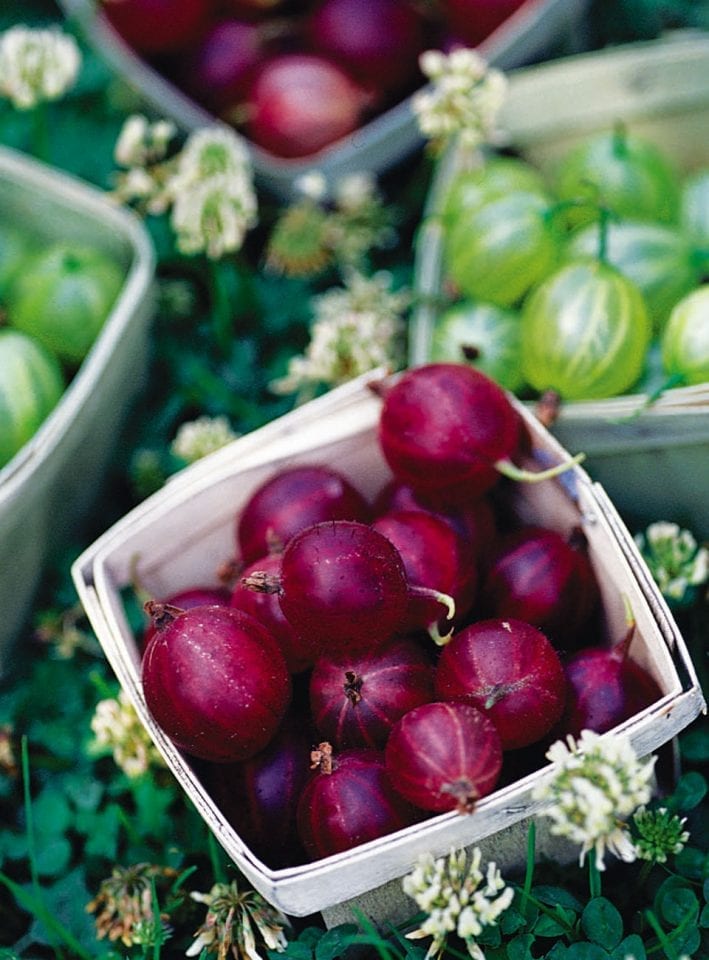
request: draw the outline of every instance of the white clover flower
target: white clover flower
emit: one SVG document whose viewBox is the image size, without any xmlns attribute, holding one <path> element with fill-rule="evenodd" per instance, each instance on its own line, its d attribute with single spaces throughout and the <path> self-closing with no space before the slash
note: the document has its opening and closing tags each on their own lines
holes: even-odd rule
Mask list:
<svg viewBox="0 0 709 960">
<path fill-rule="evenodd" d="M 165 160 L 169 145 L 176 133 L 176 126 L 169 120 L 159 120 L 152 123 L 142 114 L 134 114 L 125 119 L 114 148 L 114 158 L 117 164 L 126 169 L 116 174 L 116 186 L 112 196 L 120 203 L 134 204 L 153 214 L 165 213 L 171 203 L 171 198 L 166 191 L 166 181 L 171 171 L 171 163 Z"/>
<path fill-rule="evenodd" d="M 116 698 L 104 699 L 98 703 L 91 721 L 91 728 L 95 738 L 94 746 L 99 749 L 111 749 L 115 762 L 129 778 L 136 778 L 147 772 L 151 765 L 165 765 L 163 761 L 138 717 L 136 711 L 122 689 Z"/>
<path fill-rule="evenodd" d="M 648 526 L 644 534 L 636 534 L 635 540 L 662 594 L 670 601 L 683 602 L 691 602 L 694 595 L 694 589 L 706 583 L 709 579 L 709 551 L 704 547 L 700 547 L 690 531 L 680 528 L 678 524 L 664 521 L 658 521 Z"/>
<path fill-rule="evenodd" d="M 475 847 L 468 862 L 466 851 L 452 851 L 448 857 L 435 860 L 431 854 L 425 854 L 420 857 L 412 872 L 403 878 L 402 887 L 405 893 L 413 898 L 420 910 L 427 915 L 421 926 L 407 934 L 408 939 L 432 938 L 426 957 L 440 957 L 445 949 L 448 934 L 456 933 L 465 943 L 468 953 L 475 960 L 484 960 L 484 954 L 474 938 L 479 937 L 485 927 L 495 925 L 499 917 L 511 904 L 514 894 L 512 887 L 507 887 L 494 862 L 488 863 L 485 876 L 481 870 L 481 850 Z"/>
<path fill-rule="evenodd" d="M 142 168 L 164 159 L 169 145 L 177 132 L 175 124 L 168 120 L 149 121 L 143 114 L 133 114 L 125 120 L 118 137 L 114 150 L 114 158 L 119 165 L 128 168 Z"/>
<path fill-rule="evenodd" d="M 180 425 L 171 446 L 171 451 L 174 455 L 188 463 L 192 463 L 214 451 L 223 447 L 238 436 L 232 429 L 228 419 L 224 416 L 210 417 L 204 416 Z"/>
<path fill-rule="evenodd" d="M 165 191 L 172 204 L 171 223 L 176 234 L 179 250 L 188 254 L 203 252 L 211 259 L 219 259 L 226 254 L 241 249 L 246 231 L 255 224 L 257 217 L 257 204 L 249 155 L 243 140 L 237 133 L 225 127 L 202 128 L 192 133 L 177 159 L 174 173 L 168 178 Z"/>
<path fill-rule="evenodd" d="M 0 95 L 10 100 L 17 109 L 26 110 L 35 108 L 39 103 L 59 99 L 74 84 L 81 65 L 81 54 L 75 39 L 57 28 L 34 28 L 18 25 L 0 34 Z"/>
<path fill-rule="evenodd" d="M 631 862 L 637 858 L 637 851 L 628 832 L 627 820 L 638 808 L 649 801 L 655 757 L 645 762 L 639 760 L 627 738 L 608 734 L 602 736 L 585 729 L 577 741 L 571 736 L 553 743 L 546 755 L 556 766 L 533 791 L 533 798 L 544 802 L 542 813 L 552 820 L 551 833 L 566 838 L 580 845 L 580 865 L 584 862 L 587 853 L 594 850 L 596 867 L 605 870 L 604 855 L 606 849 L 624 861 Z"/>
<path fill-rule="evenodd" d="M 422 134 L 434 142 L 443 143 L 456 134 L 464 146 L 474 148 L 492 138 L 498 113 L 506 97 L 507 81 L 503 73 L 489 66 L 473 49 L 455 48 L 448 54 L 435 50 L 424 51 L 419 61 L 422 72 L 431 80 L 429 87 L 418 92 L 412 97 L 412 107 Z"/>
<path fill-rule="evenodd" d="M 305 355 L 291 358 L 287 375 L 271 384 L 271 388 L 278 393 L 289 393 L 309 385 L 323 384 L 332 386 L 346 381 L 378 366 L 397 364 L 397 342 L 404 329 L 403 313 L 411 299 L 406 291 L 391 292 L 391 275 L 383 271 L 369 278 L 355 271 L 348 275 L 345 288 L 334 288 L 312 299 L 315 315 L 310 341 Z"/>
</svg>

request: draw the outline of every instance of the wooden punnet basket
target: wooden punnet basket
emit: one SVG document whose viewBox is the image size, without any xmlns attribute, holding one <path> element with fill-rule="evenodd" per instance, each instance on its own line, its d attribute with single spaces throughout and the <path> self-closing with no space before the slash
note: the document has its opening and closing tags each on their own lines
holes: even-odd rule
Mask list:
<svg viewBox="0 0 709 960">
<path fill-rule="evenodd" d="M 340 922 L 357 905 L 374 919 L 411 915 L 413 903 L 402 895 L 400 880 L 424 851 L 439 855 L 473 844 L 483 845 L 505 867 L 523 863 L 525 822 L 537 812 L 530 794 L 541 773 L 535 772 L 494 792 L 480 802 L 472 816 L 450 812 L 320 861 L 277 870 L 260 861 L 237 834 L 203 786 L 188 759 L 160 732 L 147 709 L 141 686 L 139 649 L 127 618 L 123 599 L 137 568 L 142 586 L 157 597 L 215 577 L 219 562 L 234 555 L 234 519 L 254 488 L 284 465 L 302 462 L 336 464 L 367 497 L 373 498 L 390 476 L 377 444 L 376 433 L 380 402 L 366 384 L 381 372 L 357 380 L 236 441 L 183 471 L 162 489 L 126 516 L 81 555 L 72 569 L 75 585 L 106 655 L 161 754 L 223 848 L 256 889 L 287 914 L 300 917 L 320 912 L 328 922 Z M 624 597 L 630 602 L 638 627 L 631 654 L 651 672 L 662 690 L 662 698 L 622 725 L 639 755 L 648 755 L 669 741 L 702 711 L 704 702 L 685 644 L 635 545 L 605 493 L 578 466 L 559 479 L 515 486 L 513 509 L 518 516 L 565 532 L 580 524 L 587 535 L 603 598 L 602 629 L 609 639 L 619 639 L 625 632 Z M 566 452 L 521 406 L 533 440 L 530 467 L 566 460 Z M 539 852 L 561 857 L 558 846 L 540 830 Z"/>
<path fill-rule="evenodd" d="M 573 145 L 595 132 L 611 128 L 616 121 L 623 121 L 633 133 L 655 142 L 682 174 L 709 165 L 709 33 L 680 31 L 665 38 L 565 58 L 516 71 L 510 77 L 509 95 L 500 117 L 500 140 L 548 174 Z M 709 470 L 709 384 L 667 390 L 658 402 L 644 410 L 645 397 L 639 395 L 565 404 L 552 432 L 572 452 L 584 450 L 588 472 L 605 486 L 619 510 L 639 521 L 671 520 L 691 527 L 698 537 L 709 538 L 709 497 L 706 493 L 706 477 Z M 438 218 L 445 193 L 461 162 L 461 153 L 453 147 L 439 164 L 429 197 L 427 213 L 417 243 L 415 274 L 419 305 L 412 320 L 410 335 L 410 363 L 415 364 L 427 361 L 444 279 L 442 230 Z"/>
<path fill-rule="evenodd" d="M 112 204 L 99 189 L 7 148 L 0 148 L 0 205 L 7 220 L 20 223 L 40 241 L 49 242 L 60 239 L 94 247 L 111 257 L 124 272 L 124 283 L 98 337 L 54 410 L 20 451 L 0 471 L 0 607 L 4 612 L 0 625 L 0 674 L 6 668 L 11 645 L 26 617 L 48 553 L 60 543 L 91 505 L 114 447 L 116 434 L 143 384 L 147 368 L 149 322 L 152 316 L 152 289 L 155 253 L 145 227 L 136 216 Z"/>
<path fill-rule="evenodd" d="M 422 147 L 423 141 L 408 97 L 345 137 L 311 157 L 289 160 L 277 157 L 253 144 L 248 144 L 258 182 L 282 197 L 292 196 L 297 179 L 308 170 L 319 170 L 326 176 L 329 186 L 347 174 L 363 172 L 382 173 Z M 93 47 L 120 76 L 137 92 L 155 113 L 172 119 L 184 130 L 192 130 L 218 122 L 216 117 L 184 93 L 132 50 L 103 17 L 97 14 L 95 0 L 60 0 L 60 7 L 80 24 Z M 544 59 L 561 48 L 582 49 L 584 42 L 584 19 L 590 0 L 528 0 L 489 36 L 479 47 L 482 56 L 502 69 L 510 69 Z"/>
</svg>

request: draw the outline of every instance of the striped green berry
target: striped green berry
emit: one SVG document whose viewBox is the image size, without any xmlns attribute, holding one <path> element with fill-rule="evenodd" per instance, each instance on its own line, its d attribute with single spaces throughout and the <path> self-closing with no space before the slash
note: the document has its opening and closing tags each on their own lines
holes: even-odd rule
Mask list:
<svg viewBox="0 0 709 960">
<path fill-rule="evenodd" d="M 627 392 L 636 382 L 642 373 L 651 333 L 650 323 L 642 296 L 636 285 L 607 263 L 592 259 L 569 263 L 561 268 L 535 289 L 525 303 L 522 313 L 522 369 L 528 383 L 538 391 L 555 390 L 566 400 L 604 399 Z"/>
<path fill-rule="evenodd" d="M 30 337 L 18 331 L 6 329 L 0 332 L 0 467 L 8 463 L 21 448 L 32 436 L 60 399 L 64 388 L 63 374 L 58 360 Z"/>
</svg>

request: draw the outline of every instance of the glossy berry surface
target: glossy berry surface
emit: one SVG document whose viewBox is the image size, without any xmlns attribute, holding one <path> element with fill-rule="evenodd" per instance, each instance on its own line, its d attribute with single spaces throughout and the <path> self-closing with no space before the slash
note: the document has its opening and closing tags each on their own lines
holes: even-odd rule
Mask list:
<svg viewBox="0 0 709 960">
<path fill-rule="evenodd" d="M 380 89 L 396 88 L 416 77 L 418 56 L 423 46 L 422 20 L 414 5 L 404 0 L 322 0 L 309 17 L 306 27 L 306 36 L 313 49 L 328 56 L 345 67 L 362 83 Z"/>
<path fill-rule="evenodd" d="M 589 729 L 599 733 L 604 733 L 642 710 L 660 698 L 662 694 L 655 680 L 645 669 L 627 656 L 623 643 L 615 648 L 587 648 L 576 653 L 565 664 L 568 692 L 567 706 L 560 724 L 560 734 L 578 736 L 583 729 Z"/>
<path fill-rule="evenodd" d="M 210 605 L 227 606 L 229 602 L 229 591 L 218 587 L 204 586 L 195 586 L 172 594 L 161 602 L 180 610 L 189 609 L 197 606 Z M 157 630 L 156 624 L 150 620 L 143 634 L 143 650 Z"/>
<path fill-rule="evenodd" d="M 475 554 L 466 542 L 444 518 L 427 512 L 401 510 L 388 513 L 375 520 L 371 526 L 385 536 L 393 543 L 401 555 L 409 583 L 444 593 L 454 599 L 456 619 L 464 617 L 471 610 L 477 589 L 477 571 Z M 429 625 L 446 618 L 446 608 L 437 600 L 411 594 L 409 601 L 407 615 L 402 628 L 403 633 L 427 629 Z"/>
<path fill-rule="evenodd" d="M 293 52 L 271 57 L 260 69 L 249 89 L 246 134 L 256 145 L 282 158 L 298 158 L 313 155 L 356 130 L 362 119 L 368 100 L 367 95 L 337 63 L 319 55 Z"/>
<path fill-rule="evenodd" d="M 313 860 L 339 853 L 355 846 L 381 837 L 414 823 L 420 816 L 393 787 L 387 775 L 382 754 L 378 750 L 352 749 L 333 755 L 330 761 L 316 771 L 302 793 L 297 812 L 298 833 L 309 857 Z"/>
<path fill-rule="evenodd" d="M 363 653 L 375 649 L 399 630 L 408 606 L 408 586 L 404 566 L 398 551 L 388 539 L 367 525 L 353 521 L 340 520 L 316 524 L 298 533 L 289 542 L 282 557 L 280 600 L 283 613 L 296 630 L 314 644 L 319 644 L 322 652 L 332 656 L 344 651 Z"/>
<path fill-rule="evenodd" d="M 320 734 L 337 748 L 352 747 L 382 748 L 394 723 L 409 710 L 433 699 L 433 664 L 418 642 L 408 637 L 388 642 L 373 653 L 360 657 L 344 654 L 335 659 L 321 659 L 316 663 L 310 679 L 310 706 L 312 719 Z"/>
<path fill-rule="evenodd" d="M 259 622 L 245 613 L 223 606 L 199 606 L 185 611 L 163 623 L 145 650 L 142 663 L 142 682 L 147 706 L 158 725 L 179 748 L 200 759 L 225 762 L 245 759 L 263 749 L 274 735 L 287 709 L 291 695 L 290 677 L 277 642 Z"/>
<path fill-rule="evenodd" d="M 379 441 L 384 455 L 396 478 L 424 495 L 437 494 L 454 502 L 473 498 L 490 490 L 497 482 L 500 475 L 495 464 L 517 452 L 520 436 L 519 418 L 504 391 L 494 382 L 478 371 L 461 364 L 437 363 L 410 369 L 385 391 L 379 425 Z"/>
<path fill-rule="evenodd" d="M 481 604 L 487 616 L 510 618 L 524 621 L 541 629 L 557 647 L 567 649 L 579 648 L 579 634 L 599 602 L 598 586 L 585 539 L 579 530 L 568 537 L 550 529 L 529 525 L 507 534 L 500 539 L 490 561 L 481 587 Z"/>
<path fill-rule="evenodd" d="M 306 464 L 285 468 L 266 480 L 252 493 L 237 520 L 237 544 L 241 560 L 248 564 L 263 557 L 274 548 L 282 549 L 293 535 L 312 524 L 328 520 L 342 519 L 366 522 L 369 518 L 369 508 L 363 497 L 343 475 L 331 467 L 318 464 Z"/>
<path fill-rule="evenodd" d="M 504 750 L 521 748 L 541 740 L 560 720 L 566 701 L 566 681 L 560 658 L 542 632 L 530 625 L 517 620 L 492 619 L 477 622 L 459 631 L 443 649 L 436 668 L 435 686 L 437 696 L 441 699 L 468 703 L 480 710 L 494 723 Z"/>
<path fill-rule="evenodd" d="M 502 767 L 502 750 L 499 736 L 492 721 L 474 706 L 458 702 L 423 704 L 404 715 L 392 729 L 385 750 L 386 769 L 396 789 L 414 805 L 426 811 L 441 812 L 456 809 L 462 812 L 472 812 L 478 799 L 491 792 L 498 780 Z"/>
<path fill-rule="evenodd" d="M 308 637 L 298 633 L 284 615 L 278 595 L 250 589 L 241 582 L 258 571 L 276 578 L 280 578 L 282 554 L 274 553 L 260 558 L 242 571 L 241 578 L 232 591 L 229 603 L 233 607 L 252 615 L 266 627 L 278 642 L 289 670 L 293 674 L 300 673 L 312 666 L 318 654 L 318 646 L 309 642 Z"/>
<path fill-rule="evenodd" d="M 258 856 L 271 867 L 282 867 L 305 859 L 298 839 L 295 820 L 298 801 L 310 774 L 310 738 L 303 724 L 288 714 L 272 741 L 261 751 L 252 757 L 238 763 L 213 765 L 208 775 L 208 784 L 219 806 L 241 837 Z"/>
<path fill-rule="evenodd" d="M 465 501 L 453 506 L 442 503 L 434 496 L 426 497 L 405 484 L 391 480 L 380 492 L 374 504 L 375 517 L 401 510 L 419 510 L 431 513 L 446 520 L 465 541 L 478 559 L 488 552 L 497 533 L 497 523 L 493 506 L 490 499 L 484 496 Z"/>
<path fill-rule="evenodd" d="M 265 49 L 258 25 L 233 19 L 221 19 L 212 24 L 181 62 L 180 69 L 180 78 L 183 85 L 197 100 L 218 113 L 243 98 L 248 83 L 265 56 Z"/>
</svg>

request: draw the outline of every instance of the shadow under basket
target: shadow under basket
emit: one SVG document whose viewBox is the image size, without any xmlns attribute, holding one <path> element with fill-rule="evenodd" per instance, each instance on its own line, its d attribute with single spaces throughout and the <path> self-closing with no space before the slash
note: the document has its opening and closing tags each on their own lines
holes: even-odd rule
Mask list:
<svg viewBox="0 0 709 960">
<path fill-rule="evenodd" d="M 503 867 L 518 865 L 524 857 L 526 821 L 539 811 L 530 794 L 544 771 L 538 769 L 483 798 L 472 815 L 444 813 L 390 835 L 318 861 L 281 869 L 270 869 L 242 840 L 204 787 L 189 760 L 159 729 L 148 711 L 141 686 L 139 638 L 131 631 L 124 601 L 137 569 L 141 587 L 153 596 L 165 596 L 213 576 L 220 560 L 234 556 L 234 519 L 256 486 L 285 466 L 300 463 L 334 463 L 370 501 L 390 477 L 375 436 L 381 402 L 367 385 L 385 375 L 379 370 L 351 382 L 236 441 L 180 472 L 163 488 L 113 526 L 78 558 L 72 571 L 83 605 L 110 663 L 160 753 L 222 847 L 242 873 L 266 899 L 292 917 L 318 913 L 334 924 L 356 906 L 378 919 L 394 917 L 411 904 L 402 894 L 400 881 L 424 851 L 443 856 L 453 848 L 481 845 Z M 609 643 L 622 637 L 626 630 L 626 599 L 638 624 L 630 655 L 652 674 L 662 693 L 661 698 L 617 728 L 627 734 L 639 756 L 646 756 L 672 740 L 705 706 L 686 646 L 633 541 L 605 493 L 579 466 L 560 476 L 534 484 L 515 484 L 510 508 L 520 522 L 536 522 L 562 532 L 581 526 L 588 540 L 590 555 L 602 592 L 601 629 Z M 535 469 L 565 460 L 568 454 L 522 406 L 518 407 L 533 440 L 528 466 Z M 538 854 L 562 857 L 560 845 L 540 828 Z"/>
</svg>

